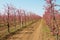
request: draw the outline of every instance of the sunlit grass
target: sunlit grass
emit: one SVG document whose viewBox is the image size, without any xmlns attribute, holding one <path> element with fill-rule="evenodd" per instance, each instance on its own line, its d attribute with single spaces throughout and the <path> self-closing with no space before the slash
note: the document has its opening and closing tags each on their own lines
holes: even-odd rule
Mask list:
<svg viewBox="0 0 60 40">
<path fill-rule="evenodd" d="M 52 35 L 50 30 L 49 27 L 49 25 L 48 27 L 43 19 L 41 24 L 42 26 L 42 30 L 41 28 L 42 32 L 43 37 L 42 35 L 43 39 L 44 40 L 55 40 L 55 36 Z"/>
</svg>

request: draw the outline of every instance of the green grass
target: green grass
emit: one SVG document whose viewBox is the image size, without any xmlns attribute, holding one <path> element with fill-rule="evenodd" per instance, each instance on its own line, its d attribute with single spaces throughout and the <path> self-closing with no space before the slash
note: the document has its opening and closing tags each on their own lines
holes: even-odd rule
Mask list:
<svg viewBox="0 0 60 40">
<path fill-rule="evenodd" d="M 55 40 L 55 36 L 52 35 L 49 28 L 46 24 L 44 20 L 42 20 L 41 26 L 42 24 L 42 28 L 41 31 L 42 29 L 43 40 Z"/>
</svg>

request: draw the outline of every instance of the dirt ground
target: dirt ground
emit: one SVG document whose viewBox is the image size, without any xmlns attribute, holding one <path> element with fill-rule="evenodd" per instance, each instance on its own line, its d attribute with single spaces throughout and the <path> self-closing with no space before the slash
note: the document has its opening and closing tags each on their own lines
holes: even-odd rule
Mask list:
<svg viewBox="0 0 60 40">
<path fill-rule="evenodd" d="M 30 26 L 29 26 L 23 30 L 21 31 L 16 32 L 16 34 L 7 38 L 7 40 L 56 40 L 51 37 L 50 39 L 44 39 L 45 35 L 43 37 L 44 32 L 42 30 L 42 21 L 39 21 L 35 23 Z M 47 36 L 46 38 L 48 38 Z M 47 34 L 46 33 L 46 35 L 47 35 Z"/>
<path fill-rule="evenodd" d="M 38 32 L 40 28 L 39 25 L 40 27 L 40 21 L 36 23 L 35 23 L 30 26 L 29 26 L 21 31 L 16 32 L 16 34 L 7 38 L 7 40 L 34 40 L 36 36 L 37 36 L 38 39 L 38 36 L 39 34 L 38 33 L 40 32 Z M 38 35 L 36 35 L 35 34 L 38 34 Z"/>
</svg>

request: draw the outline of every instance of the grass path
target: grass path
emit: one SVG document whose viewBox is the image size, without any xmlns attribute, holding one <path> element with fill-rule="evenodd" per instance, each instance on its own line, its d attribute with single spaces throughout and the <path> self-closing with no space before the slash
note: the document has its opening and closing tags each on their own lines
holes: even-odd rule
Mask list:
<svg viewBox="0 0 60 40">
<path fill-rule="evenodd" d="M 41 27 L 42 35 L 41 33 L 42 37 L 42 40 L 55 40 L 55 37 L 51 34 L 50 30 L 43 19 L 42 19 L 41 23 Z"/>
</svg>

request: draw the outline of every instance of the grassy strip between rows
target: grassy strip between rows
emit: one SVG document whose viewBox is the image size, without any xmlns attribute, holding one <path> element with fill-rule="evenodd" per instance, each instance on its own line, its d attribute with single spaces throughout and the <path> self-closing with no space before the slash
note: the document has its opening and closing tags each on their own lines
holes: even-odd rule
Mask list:
<svg viewBox="0 0 60 40">
<path fill-rule="evenodd" d="M 41 26 L 42 24 L 42 30 L 41 28 L 42 32 L 42 40 L 55 40 L 55 36 L 52 35 L 49 28 L 46 24 L 44 20 L 42 18 Z"/>
</svg>

